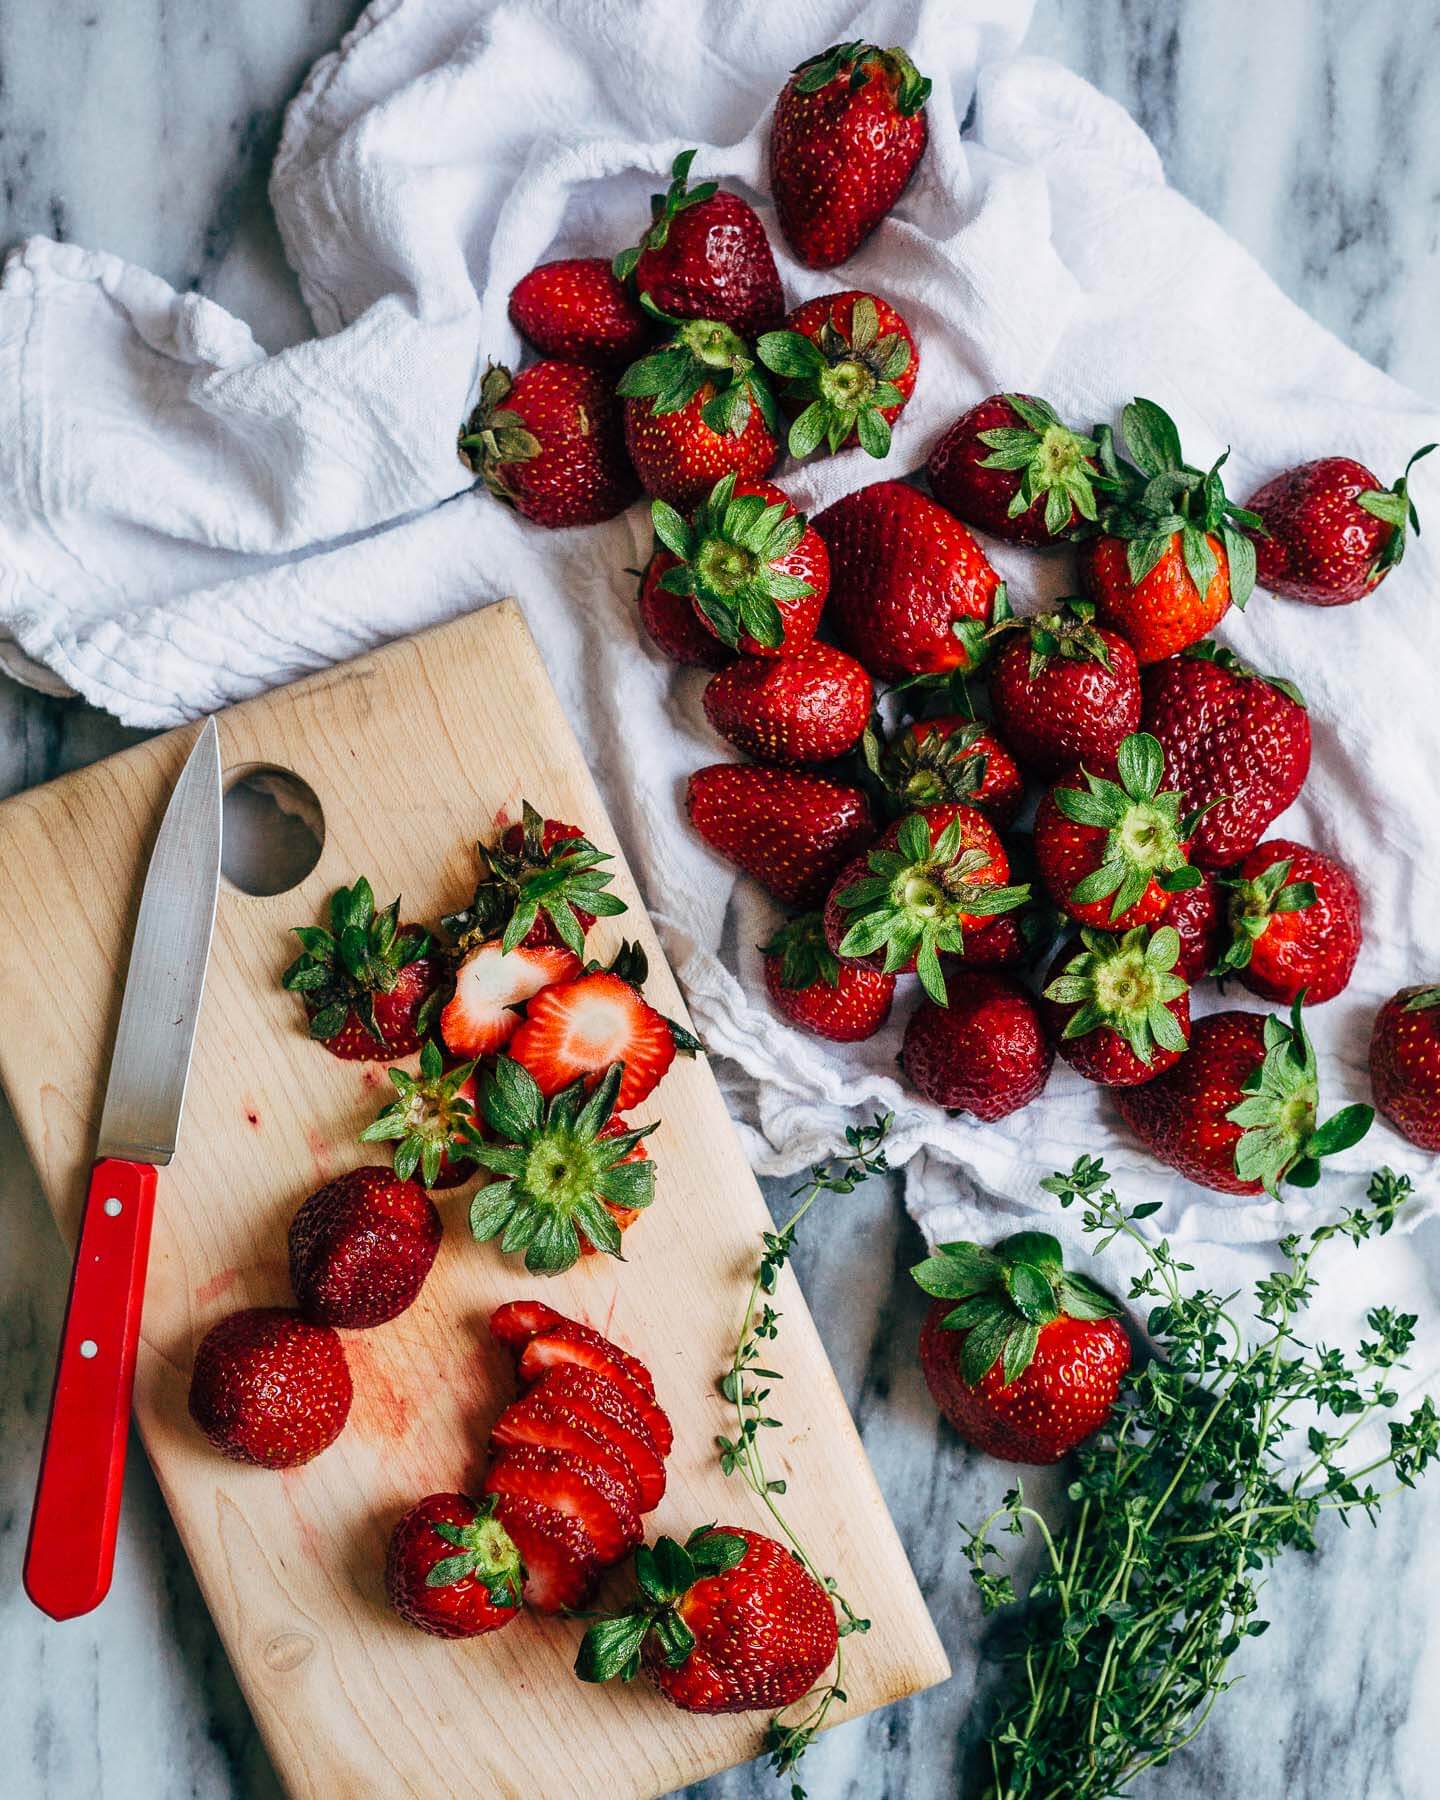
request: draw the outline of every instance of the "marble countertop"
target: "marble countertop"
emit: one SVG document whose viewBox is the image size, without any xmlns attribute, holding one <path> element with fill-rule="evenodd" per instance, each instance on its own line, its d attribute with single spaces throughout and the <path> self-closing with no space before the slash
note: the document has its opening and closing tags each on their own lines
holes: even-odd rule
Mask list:
<svg viewBox="0 0 1440 1800">
<path fill-rule="evenodd" d="M 1352 0 L 1344 7 L 1304 0 L 1156 0 L 1146 8 L 1094 0 L 1039 0 L 1028 48 L 1060 58 L 1132 110 L 1159 146 L 1172 181 L 1246 243 L 1290 294 L 1359 351 L 1426 393 L 1440 393 L 1440 341 L 1430 327 L 1440 248 L 1440 0 Z M 268 220 L 263 186 L 284 105 L 308 67 L 352 22 L 355 0 L 188 7 L 130 0 L 124 6 L 10 8 L 0 15 L 0 245 L 37 231 L 112 250 L 234 307 L 271 348 L 306 335 L 306 319 Z M 279 1789 L 142 1455 L 131 1456 L 116 1585 L 101 1613 L 57 1628 L 27 1606 L 18 1574 L 67 1275 L 58 1239 L 8 1115 L 0 1104 L 0 1731 L 6 1800 L 264 1800 Z M 1276 1574 L 1266 1597 L 1273 1628 L 1243 1654 L 1243 1680 L 1193 1747 L 1136 1791 L 1181 1800 L 1243 1792 L 1262 1800 L 1408 1800 L 1440 1793 L 1440 1642 L 1425 1604 L 1440 1578 L 1440 1480 L 1389 1512 L 1379 1532 L 1338 1533 Z M 921 1299 L 902 1275 L 919 1246 L 893 1183 L 844 1200 L 845 1218 L 802 1244 L 798 1270 L 957 1672 L 945 1687 L 833 1732 L 810 1756 L 806 1779 L 814 1800 L 883 1795 L 927 1800 L 967 1792 L 965 1772 L 985 1719 L 984 1629 L 966 1577 L 956 1521 L 981 1517 L 1009 1480 L 938 1427 L 913 1362 Z M 0 677 L 0 793 L 12 792 L 111 751 L 136 736 L 84 707 L 31 694 Z M 707 1800 L 756 1800 L 785 1791 L 754 1767 L 692 1789 Z M 1440 1301 L 1440 1230 L 1410 1240 Z"/>
</svg>

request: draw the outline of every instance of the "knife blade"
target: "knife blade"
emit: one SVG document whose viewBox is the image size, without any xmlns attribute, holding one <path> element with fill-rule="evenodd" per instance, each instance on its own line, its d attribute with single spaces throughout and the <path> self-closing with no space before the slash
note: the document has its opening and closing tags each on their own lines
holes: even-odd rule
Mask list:
<svg viewBox="0 0 1440 1800">
<path fill-rule="evenodd" d="M 61 1340 L 24 1569 L 25 1589 L 34 1603 L 56 1620 L 79 1616 L 101 1603 L 112 1577 L 135 1366 L 158 1169 L 175 1154 L 216 909 L 221 861 L 222 797 L 218 733 L 213 718 L 202 728 L 170 797 L 151 856 L 141 897 Z"/>
</svg>

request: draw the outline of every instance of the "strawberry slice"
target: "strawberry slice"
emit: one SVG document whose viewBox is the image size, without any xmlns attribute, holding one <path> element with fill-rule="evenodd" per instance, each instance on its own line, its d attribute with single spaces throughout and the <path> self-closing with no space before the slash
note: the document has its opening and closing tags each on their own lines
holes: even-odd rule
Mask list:
<svg viewBox="0 0 1440 1800">
<path fill-rule="evenodd" d="M 566 1451 L 523 1445 L 503 1450 L 491 1465 L 482 1491 L 538 1501 L 579 1521 L 588 1534 L 599 1562 L 606 1567 L 618 1561 L 644 1539 L 639 1513 L 625 1486 L 597 1465 Z"/>
<path fill-rule="evenodd" d="M 569 1363 L 555 1366 L 528 1392 L 533 1397 L 544 1397 L 547 1404 L 599 1431 L 613 1448 L 624 1457 L 637 1484 L 641 1513 L 652 1511 L 663 1496 L 666 1485 L 665 1465 L 646 1421 L 614 1382 L 578 1365 Z"/>
<path fill-rule="evenodd" d="M 591 1596 L 602 1570 L 589 1535 L 580 1520 L 539 1502 L 506 1493 L 498 1501 L 497 1516 L 521 1554 L 524 1571 L 524 1600 L 533 1609 L 548 1614 L 584 1605 Z"/>
<path fill-rule="evenodd" d="M 440 1031 L 448 1051 L 464 1060 L 494 1053 L 510 1042 L 521 1022 L 517 1008 L 554 983 L 567 983 L 581 971 L 580 959 L 564 945 L 519 946 L 506 953 L 497 939 L 474 946 L 463 958 L 456 972 L 454 994 L 441 1013 Z"/>
<path fill-rule="evenodd" d="M 527 1006 L 525 1019 L 510 1041 L 510 1055 L 528 1070 L 547 1099 L 581 1077 L 599 1078 L 615 1063 L 624 1063 L 624 1074 L 617 1100 L 619 1110 L 629 1110 L 647 1098 L 667 1071 L 677 1051 L 670 1023 L 647 1003 L 632 984 L 613 972 L 603 971 L 545 986 Z"/>
<path fill-rule="evenodd" d="M 611 1382 L 641 1416 L 661 1456 L 669 1455 L 674 1436 L 667 1416 L 654 1399 L 652 1380 L 644 1366 L 604 1338 L 583 1325 L 567 1322 L 533 1338 L 521 1354 L 518 1369 L 520 1381 L 527 1385 L 540 1379 L 550 1369 L 572 1362 Z"/>
<path fill-rule="evenodd" d="M 640 1485 L 625 1454 L 610 1443 L 605 1430 L 562 1403 L 553 1402 L 542 1382 L 506 1407 L 495 1422 L 491 1439 L 492 1455 L 517 1446 L 529 1446 L 566 1453 L 599 1467 L 623 1487 L 638 1513 L 640 1509 Z"/>
<path fill-rule="evenodd" d="M 566 1321 L 564 1316 L 543 1302 L 531 1299 L 504 1303 L 492 1313 L 489 1323 L 490 1332 L 495 1341 L 517 1351 L 522 1350 L 531 1337 Z"/>
</svg>

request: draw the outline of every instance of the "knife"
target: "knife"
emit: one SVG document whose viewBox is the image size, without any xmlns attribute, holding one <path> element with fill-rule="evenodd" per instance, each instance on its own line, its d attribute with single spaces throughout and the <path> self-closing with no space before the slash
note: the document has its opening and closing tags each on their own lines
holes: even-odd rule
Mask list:
<svg viewBox="0 0 1440 1800">
<path fill-rule="evenodd" d="M 112 1579 L 136 1357 L 158 1171 L 175 1151 L 215 916 L 221 858 L 222 795 L 218 735 L 213 718 L 203 726 L 170 797 L 146 874 L 122 1001 L 97 1144 L 73 1269 L 24 1567 L 24 1588 L 35 1605 L 58 1621 L 88 1613 L 103 1601 Z"/>
</svg>

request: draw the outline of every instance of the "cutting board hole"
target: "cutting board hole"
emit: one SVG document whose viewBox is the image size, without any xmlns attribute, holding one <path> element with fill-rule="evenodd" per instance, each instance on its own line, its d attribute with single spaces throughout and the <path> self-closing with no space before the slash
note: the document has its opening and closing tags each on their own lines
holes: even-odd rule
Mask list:
<svg viewBox="0 0 1440 1800">
<path fill-rule="evenodd" d="M 244 894 L 265 898 L 289 891 L 305 879 L 318 864 L 324 845 L 325 829 L 323 811 L 313 788 L 294 772 L 277 765 L 251 763 L 227 772 L 223 800 L 222 872 L 229 883 Z"/>
</svg>

